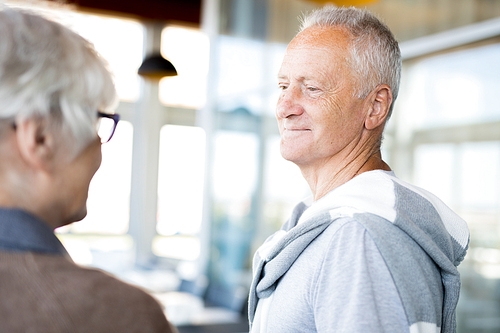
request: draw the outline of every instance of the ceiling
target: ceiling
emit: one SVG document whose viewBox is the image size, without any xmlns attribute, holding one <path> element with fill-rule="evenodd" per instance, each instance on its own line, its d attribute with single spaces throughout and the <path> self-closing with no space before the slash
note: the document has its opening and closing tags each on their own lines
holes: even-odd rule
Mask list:
<svg viewBox="0 0 500 333">
<path fill-rule="evenodd" d="M 360 7 L 365 7 L 379 16 L 390 28 L 400 42 L 494 18 L 500 17 L 500 0 L 495 0 L 220 0 L 222 10 L 230 3 L 235 4 L 241 7 L 241 2 L 250 3 L 257 9 L 253 14 L 248 12 L 243 16 L 251 16 L 250 20 L 255 21 L 253 25 L 261 27 L 266 25 L 265 20 L 269 23 L 267 38 L 273 40 L 287 42 L 295 35 L 298 27 L 297 17 L 303 13 L 328 3 L 356 4 Z M 202 0 L 65 0 L 64 2 L 73 4 L 80 10 L 88 10 L 104 12 L 111 12 L 134 17 L 200 25 Z M 248 18 L 240 17 L 235 21 L 248 21 Z M 263 6 L 267 6 L 268 10 L 258 10 Z M 260 17 L 265 12 L 269 19 Z M 58 2 L 62 0 L 48 0 Z"/>
<path fill-rule="evenodd" d="M 65 0 L 64 3 L 72 4 L 76 6 L 78 10 L 86 10 L 117 14 L 143 19 L 161 20 L 171 22 L 179 22 L 198 25 L 200 24 L 201 10 L 201 0 L 112 0 Z M 60 0 L 48 0 L 50 1 L 61 2 Z"/>
<path fill-rule="evenodd" d="M 500 0 L 381 0 L 368 2 L 364 0 L 351 0 L 350 4 L 364 2 L 356 7 L 366 8 L 375 14 L 388 25 L 398 41 L 402 42 L 448 30 L 500 17 Z M 268 40 L 279 42 L 289 42 L 295 35 L 298 30 L 299 22 L 297 18 L 310 11 L 328 4 L 338 4 L 340 0 L 266 0 L 270 7 L 269 12 L 270 18 L 269 23 Z M 343 4 L 349 0 L 342 0 Z"/>
<path fill-rule="evenodd" d="M 500 17 L 500 1 L 496 0 L 380 0 L 366 5 L 366 8 L 375 13 L 386 22 L 399 41 L 404 41 L 468 25 L 490 19 Z"/>
</svg>

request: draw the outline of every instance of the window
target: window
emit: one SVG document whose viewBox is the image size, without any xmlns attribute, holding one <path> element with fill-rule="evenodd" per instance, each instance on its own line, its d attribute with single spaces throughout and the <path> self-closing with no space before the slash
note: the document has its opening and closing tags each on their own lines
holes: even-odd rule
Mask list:
<svg viewBox="0 0 500 333">
<path fill-rule="evenodd" d="M 160 136 L 160 150 L 158 192 L 158 218 L 157 231 L 159 235 L 168 236 L 179 234 L 186 235 L 195 235 L 199 232 L 201 223 L 203 198 L 205 134 L 204 130 L 198 127 L 167 125 L 162 128 Z"/>
<path fill-rule="evenodd" d="M 396 104 L 407 128 L 399 128 L 400 136 L 408 140 L 408 148 L 413 151 L 413 182 L 435 194 L 456 211 L 468 224 L 471 234 L 468 254 L 459 268 L 461 274 L 462 288 L 457 311 L 458 332 L 499 332 L 500 320 L 497 309 L 500 303 L 496 287 L 500 279 L 500 132 L 493 130 L 500 119 L 500 84 L 498 80 L 500 76 L 500 44 L 489 44 L 414 60 L 406 63 L 406 80 L 402 86 L 401 100 Z"/>
<path fill-rule="evenodd" d="M 178 76 L 163 79 L 160 83 L 160 101 L 166 105 L 170 105 L 194 108 L 198 109 L 204 106 L 206 95 L 206 86 L 208 71 L 209 49 L 209 41 L 207 36 L 199 30 L 176 27 L 171 26 L 164 29 L 162 33 L 162 53 L 166 59 L 170 60 L 178 72 Z"/>
<path fill-rule="evenodd" d="M 441 55 L 422 60 L 410 66 L 406 74 L 408 82 L 408 102 L 404 107 L 412 110 L 405 115 L 415 120 L 419 127 L 437 127 L 496 120 L 500 119 L 500 109 L 496 106 L 500 105 L 500 82 L 498 78 L 500 74 L 500 44 L 493 44 Z"/>
<path fill-rule="evenodd" d="M 160 135 L 160 144 L 158 190 L 158 210 L 157 231 L 158 235 L 154 240 L 152 247 L 155 254 L 164 257 L 186 260 L 196 260 L 200 253 L 200 246 L 199 235 L 202 218 L 204 180 L 205 136 L 204 130 L 198 127 L 167 125 L 162 128 Z"/>
</svg>

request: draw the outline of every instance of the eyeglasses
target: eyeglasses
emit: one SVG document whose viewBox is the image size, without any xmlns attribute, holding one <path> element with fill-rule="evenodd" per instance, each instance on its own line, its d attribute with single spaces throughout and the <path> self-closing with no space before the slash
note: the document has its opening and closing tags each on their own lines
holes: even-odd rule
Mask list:
<svg viewBox="0 0 500 333">
<path fill-rule="evenodd" d="M 120 118 L 119 114 L 109 114 L 98 111 L 97 114 L 98 119 L 96 127 L 98 135 L 101 139 L 101 143 L 105 143 L 110 141 L 113 136 Z"/>
</svg>

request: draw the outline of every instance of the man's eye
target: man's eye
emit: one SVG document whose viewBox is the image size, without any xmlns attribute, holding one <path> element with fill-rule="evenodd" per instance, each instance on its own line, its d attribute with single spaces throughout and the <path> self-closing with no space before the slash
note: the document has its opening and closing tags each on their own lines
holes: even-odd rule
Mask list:
<svg viewBox="0 0 500 333">
<path fill-rule="evenodd" d="M 280 90 L 286 90 L 288 86 L 283 84 L 280 84 L 279 87 Z"/>
<path fill-rule="evenodd" d="M 307 90 L 311 91 L 315 92 L 313 91 L 318 91 L 319 89 L 318 88 L 309 86 L 308 88 L 307 86 Z"/>
</svg>

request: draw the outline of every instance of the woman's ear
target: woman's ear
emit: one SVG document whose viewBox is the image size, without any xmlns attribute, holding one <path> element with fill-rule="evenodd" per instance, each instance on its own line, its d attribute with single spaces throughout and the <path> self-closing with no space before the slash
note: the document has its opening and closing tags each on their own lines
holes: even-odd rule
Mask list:
<svg viewBox="0 0 500 333">
<path fill-rule="evenodd" d="M 365 121 L 365 127 L 369 130 L 374 129 L 384 124 L 387 117 L 389 113 L 390 107 L 392 103 L 392 93 L 390 88 L 387 84 L 383 84 L 376 87 L 370 94 L 371 95 L 369 108 L 369 112 Z"/>
<path fill-rule="evenodd" d="M 23 120 L 16 124 L 16 136 L 20 154 L 27 164 L 28 164 L 34 168 L 46 171 L 50 171 L 54 161 L 55 155 L 55 143 L 54 136 L 49 127 L 47 121 L 35 118 L 32 118 Z"/>
</svg>

